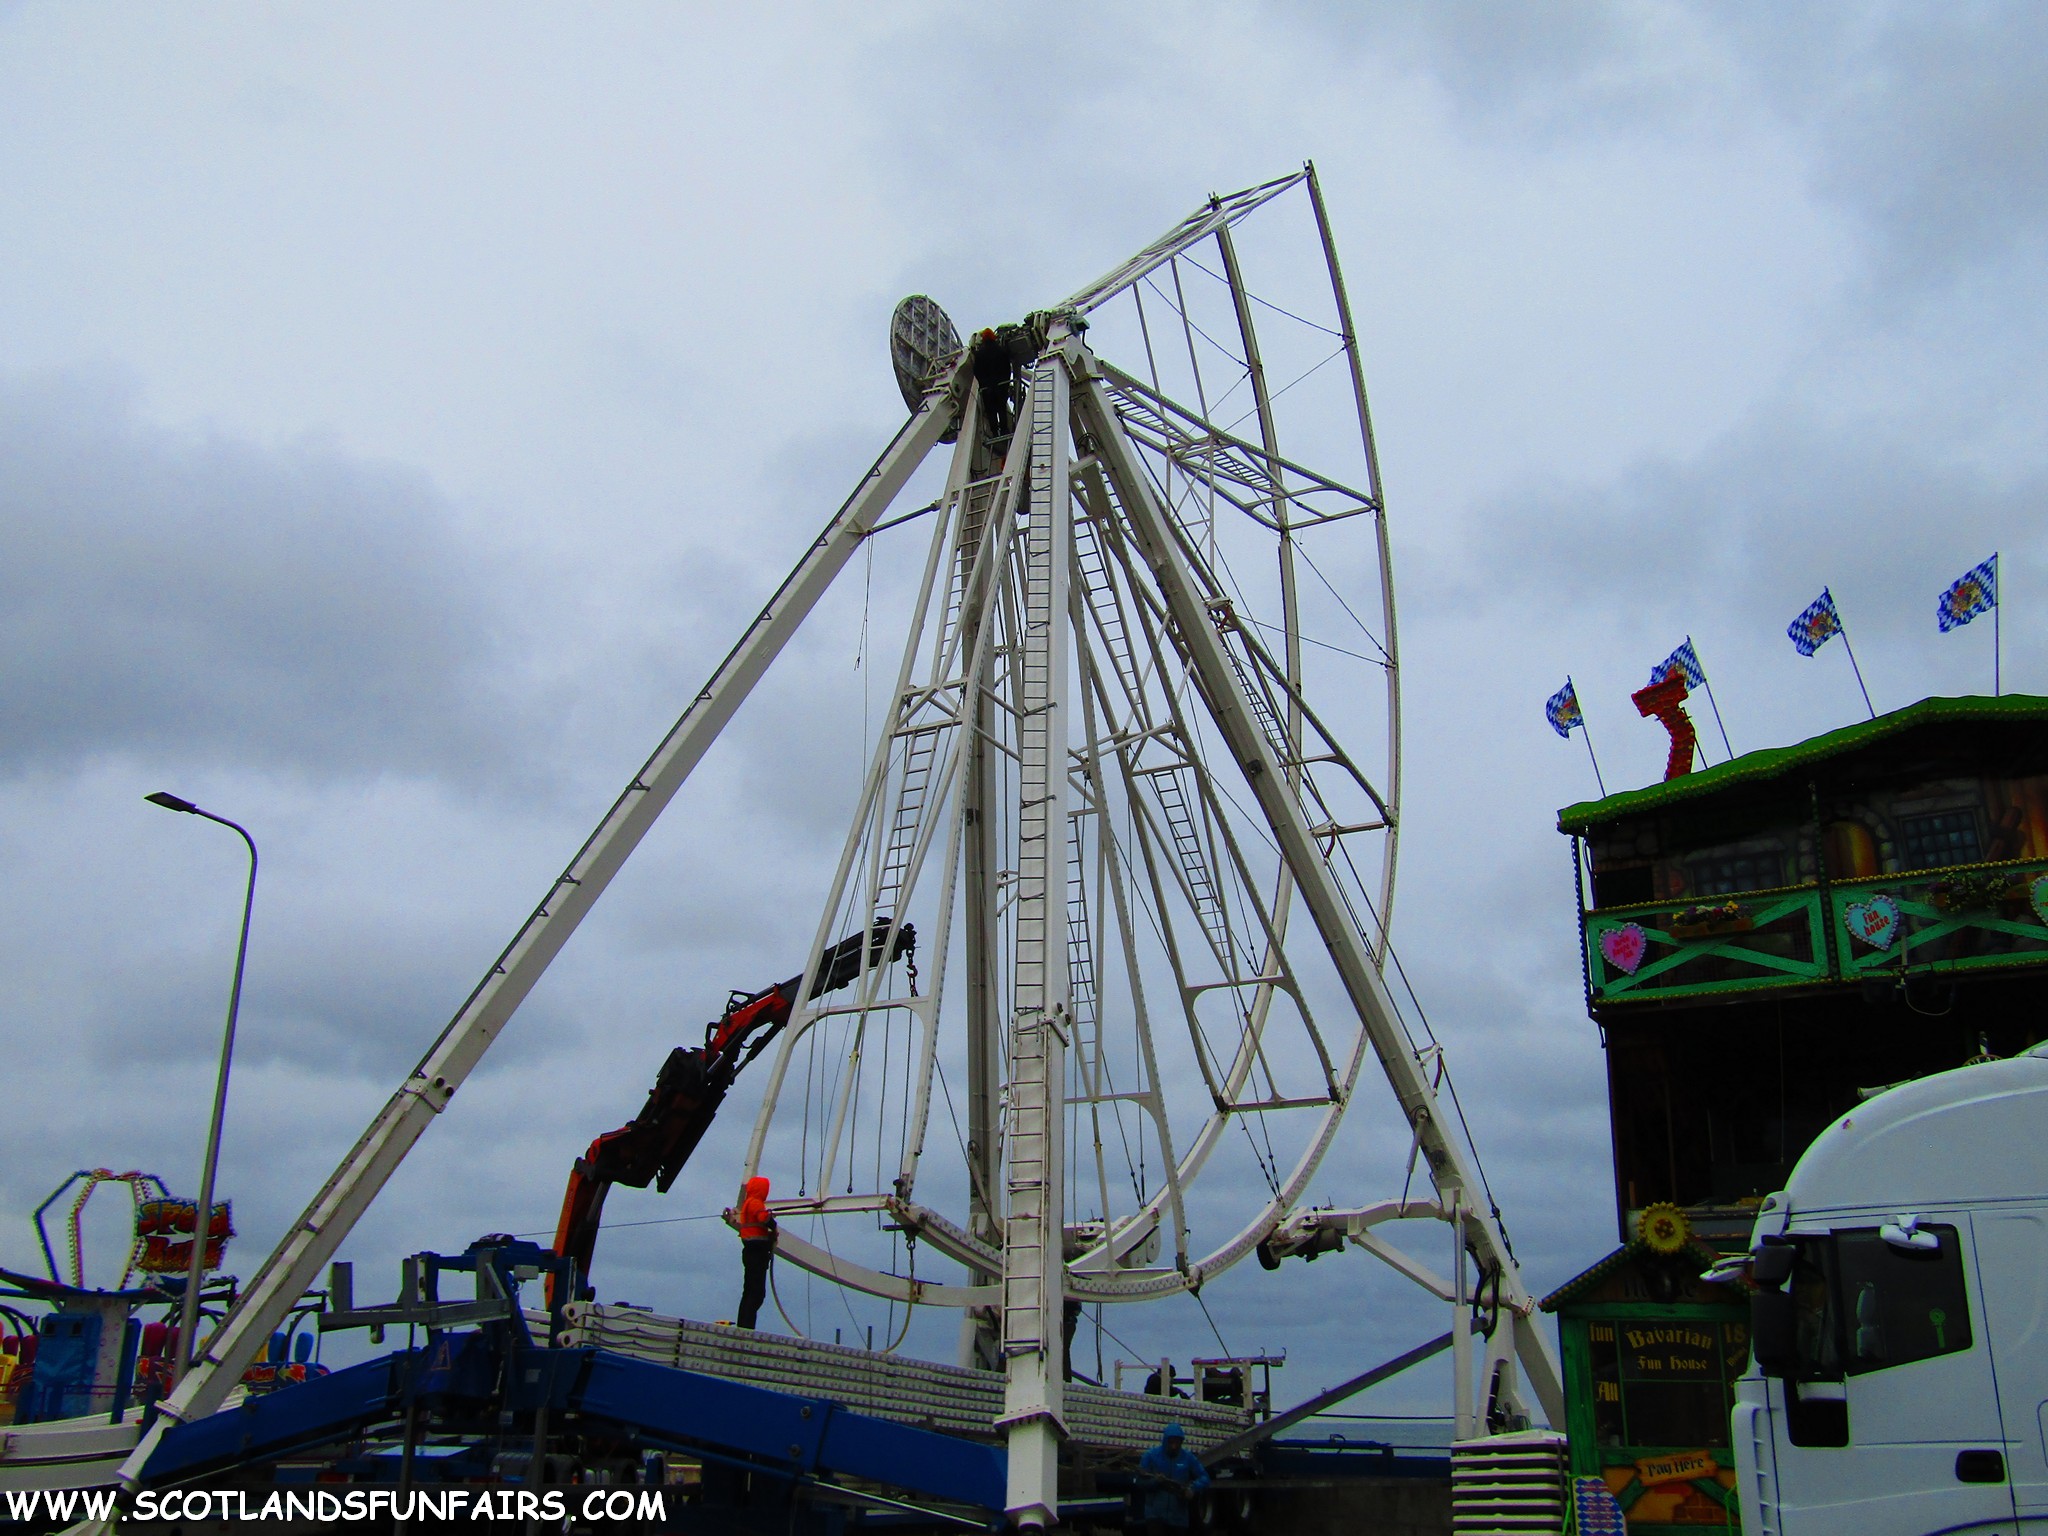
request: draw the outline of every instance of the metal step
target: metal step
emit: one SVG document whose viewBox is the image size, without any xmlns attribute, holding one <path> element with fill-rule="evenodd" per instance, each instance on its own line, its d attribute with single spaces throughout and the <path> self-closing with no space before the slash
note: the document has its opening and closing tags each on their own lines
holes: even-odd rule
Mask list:
<svg viewBox="0 0 2048 1536">
<path fill-rule="evenodd" d="M 1074 523 L 1076 573 L 1083 600 L 1097 627 L 1100 653 L 1106 656 L 1132 710 L 1141 710 L 1145 696 L 1144 684 L 1098 529 L 1091 518 L 1077 517 Z M 1136 717 L 1110 722 L 1118 727 L 1141 723 Z M 1141 722 L 1149 727 L 1150 719 Z"/>
<path fill-rule="evenodd" d="M 662 1317 L 638 1308 L 578 1302 L 567 1309 L 568 1329 L 562 1341 L 566 1347 L 594 1346 L 666 1365 L 794 1393 L 828 1398 L 859 1411 L 943 1432 L 989 1440 L 1001 1439 L 994 1425 L 1004 1410 L 1004 1375 L 716 1324 Z M 1094 1448 L 1141 1451 L 1155 1444 L 1169 1421 L 1183 1424 L 1190 1449 L 1199 1454 L 1251 1426 L 1246 1409 L 1118 1391 L 1071 1381 L 1065 1386 L 1065 1417 L 1071 1439 Z"/>
<path fill-rule="evenodd" d="M 1217 961 L 1227 976 L 1237 974 L 1236 953 L 1229 919 L 1224 910 L 1197 825 L 1182 782 L 1183 768 L 1177 765 L 1150 774 L 1157 804 L 1164 818 L 1182 874 L 1185 889 Z"/>
<path fill-rule="evenodd" d="M 1533 1430 L 1457 1442 L 1452 1446 L 1452 1529 L 1456 1536 L 1561 1536 L 1567 1529 L 1566 1441 L 1562 1435 L 1549 1431 Z"/>
</svg>

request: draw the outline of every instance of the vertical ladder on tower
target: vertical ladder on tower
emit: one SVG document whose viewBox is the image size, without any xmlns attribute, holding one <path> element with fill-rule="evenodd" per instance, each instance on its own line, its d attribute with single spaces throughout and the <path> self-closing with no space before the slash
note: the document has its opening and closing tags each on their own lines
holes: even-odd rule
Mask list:
<svg viewBox="0 0 2048 1536">
<path fill-rule="evenodd" d="M 1180 764 L 1167 764 L 1147 771 L 1174 850 L 1186 891 L 1198 921 L 1220 965 L 1229 975 L 1236 975 L 1236 955 L 1231 930 L 1187 796 Z"/>
<path fill-rule="evenodd" d="M 1087 901 L 1082 812 L 1070 817 L 1069 854 L 1066 893 L 1067 955 L 1070 994 L 1069 1011 L 1073 1021 L 1072 1045 L 1080 1064 L 1084 1095 L 1091 1097 L 1097 1092 L 1090 1079 L 1090 1064 L 1096 1060 L 1095 1044 L 1098 1024 L 1097 987 L 1093 940 Z"/>
<path fill-rule="evenodd" d="M 1146 698 L 1129 635 L 1110 575 L 1102 537 L 1093 517 L 1076 517 L 1074 527 L 1076 573 L 1082 585 L 1082 594 L 1099 636 L 1099 653 L 1107 657 L 1125 698 L 1136 707 Z M 1150 722 L 1111 720 L 1111 730 L 1146 724 Z"/>
<path fill-rule="evenodd" d="M 1189 902 L 1217 960 L 1226 973 L 1236 975 L 1230 925 L 1187 796 L 1180 763 L 1141 768 L 1138 773 L 1151 779 Z M 1141 702 L 1146 695 L 1133 647 L 1110 574 L 1105 539 L 1107 534 L 1094 517 L 1076 517 L 1074 524 L 1077 575 L 1083 584 L 1083 597 L 1097 630 L 1101 653 L 1106 655 L 1127 699 Z M 1154 724 L 1150 719 L 1109 722 L 1113 730 L 1146 730 Z M 1117 505 L 1114 489 L 1106 485 L 1102 488 L 1109 507 Z"/>
<path fill-rule="evenodd" d="M 988 523 L 989 512 L 1005 476 L 998 474 L 969 482 L 960 493 L 959 527 L 948 585 L 947 603 L 932 672 L 935 678 L 945 678 L 949 653 L 964 667 L 973 649 L 971 637 L 959 636 L 960 618 Z"/>
<path fill-rule="evenodd" d="M 931 711 L 932 691 L 920 689 L 897 700 L 895 735 L 904 742 L 902 768 L 884 848 L 878 862 L 873 907 L 875 917 L 895 917 L 930 801 L 934 771 L 942 742 L 959 723 L 951 710 Z M 957 494 L 959 533 L 946 581 L 946 594 L 933 657 L 933 676 L 944 677 L 951 660 L 964 667 L 974 646 L 959 630 L 976 559 L 1003 477 L 999 474 L 969 482 Z M 956 686 L 965 678 L 949 678 Z"/>
<path fill-rule="evenodd" d="M 898 731 L 905 740 L 902 774 L 874 892 L 874 915 L 880 919 L 898 916 L 897 910 L 928 801 L 934 763 L 941 736 L 953 728 L 950 722 L 927 722 Z"/>
<path fill-rule="evenodd" d="M 1271 747 L 1277 762 L 1284 769 L 1298 766 L 1298 751 L 1283 726 L 1262 676 L 1256 676 L 1246 664 L 1238 649 L 1226 641 L 1222 648 L 1236 677 L 1242 694 L 1257 726 Z"/>
<path fill-rule="evenodd" d="M 1019 535 L 1023 543 L 1020 652 L 1017 672 L 1018 836 L 1010 1058 L 1002 1350 L 1007 1359 L 1043 1354 L 1057 1339 L 1063 1297 L 1047 1294 L 1048 1278 L 1059 1276 L 1063 1254 L 1046 1251 L 1064 1225 L 1049 1220 L 1058 1205 L 1063 1118 L 1057 1100 L 1064 1087 L 1053 1059 L 1068 989 L 1067 957 L 1053 924 L 1065 928 L 1067 725 L 1061 706 L 1065 696 L 1064 601 L 1068 494 L 1059 434 L 1066 429 L 1060 361 L 1050 358 L 1039 365 L 1029 399 L 1032 476 L 1029 515 Z"/>
</svg>

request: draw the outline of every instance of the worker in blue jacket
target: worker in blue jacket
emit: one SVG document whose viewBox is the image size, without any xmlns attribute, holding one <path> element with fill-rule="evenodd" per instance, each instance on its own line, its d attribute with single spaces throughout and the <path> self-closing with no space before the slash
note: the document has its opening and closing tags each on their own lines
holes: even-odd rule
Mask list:
<svg viewBox="0 0 2048 1536">
<path fill-rule="evenodd" d="M 1184 1449 L 1184 1430 L 1177 1422 L 1165 1427 L 1160 1443 L 1142 1455 L 1139 1465 L 1139 1483 L 1145 1493 L 1144 1514 L 1148 1536 L 1187 1529 L 1190 1523 L 1190 1508 L 1194 1495 L 1209 1485 L 1209 1477 L 1199 1460 Z"/>
</svg>

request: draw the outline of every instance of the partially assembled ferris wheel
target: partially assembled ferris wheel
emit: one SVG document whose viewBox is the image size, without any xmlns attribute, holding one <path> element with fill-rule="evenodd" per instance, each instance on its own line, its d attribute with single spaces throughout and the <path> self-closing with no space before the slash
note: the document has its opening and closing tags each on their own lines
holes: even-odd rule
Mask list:
<svg viewBox="0 0 2048 1536">
<path fill-rule="evenodd" d="M 1447 1302 L 1460 1431 L 1527 1420 L 1526 1398 L 1562 1422 L 1556 1372 L 1424 1025 L 1397 1005 L 1386 976 L 1401 804 L 1399 678 L 1388 539 L 1361 359 L 1314 167 L 1209 203 L 1079 294 L 963 342 L 938 306 L 920 295 L 898 306 L 891 351 L 912 414 L 256 1279 L 165 1408 L 171 1420 L 211 1411 L 457 1087 L 793 634 L 862 547 L 900 552 L 914 574 L 900 659 L 839 857 L 816 909 L 805 976 L 838 966 L 832 987 L 804 986 L 771 1051 L 745 1169 L 777 1175 L 778 1254 L 829 1281 L 898 1305 L 960 1308 L 966 1361 L 1005 1373 L 1011 1514 L 1023 1525 L 1055 1524 L 1067 1339 L 1074 1309 L 1192 1293 L 1233 1264 L 1354 1245 Z M 1355 1099 L 1384 1105 L 1365 1078 L 1376 1061 L 1409 1134 L 1377 1204 L 1306 1208 L 1310 1182 Z M 1421 1217 L 1452 1225 L 1443 1275 L 1374 1229 Z M 922 506 L 896 506 L 914 473 L 950 443 L 942 491 Z"/>
</svg>

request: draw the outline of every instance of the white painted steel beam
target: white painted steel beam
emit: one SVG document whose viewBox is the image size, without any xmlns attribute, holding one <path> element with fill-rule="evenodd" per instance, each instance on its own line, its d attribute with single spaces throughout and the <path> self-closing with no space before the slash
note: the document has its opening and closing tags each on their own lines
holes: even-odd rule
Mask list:
<svg viewBox="0 0 2048 1536">
<path fill-rule="evenodd" d="M 988 1306 L 997 1302 L 1001 1294 L 998 1285 L 945 1285 L 925 1282 L 873 1269 L 837 1255 L 805 1240 L 785 1228 L 778 1227 L 775 1254 L 830 1282 L 909 1306 L 918 1304 L 954 1307 Z"/>
<path fill-rule="evenodd" d="M 1334 874 L 1322 858 L 1303 808 L 1241 688 L 1224 639 L 1196 587 L 1169 516 L 1158 503 L 1119 423 L 1105 382 L 1097 375 L 1076 380 L 1076 414 L 1121 501 L 1136 547 L 1147 563 L 1212 715 L 1292 872 L 1302 899 L 1429 1165 L 1437 1191 L 1446 1204 L 1462 1204 L 1465 1229 L 1481 1263 L 1500 1272 L 1503 1303 L 1525 1316 L 1532 1303 L 1492 1211 L 1471 1208 L 1467 1192 L 1479 1188 L 1476 1171 L 1440 1116 L 1436 1096 L 1388 993 L 1369 939 L 1353 924 Z M 1517 1343 L 1531 1386 L 1552 1423 L 1563 1423 L 1564 1408 L 1554 1360 L 1538 1330 L 1517 1329 Z"/>
<path fill-rule="evenodd" d="M 1067 300 L 1061 309 L 1084 314 L 1104 304 L 1177 255 L 1245 216 L 1308 177 L 1306 170 L 1222 197 L 1215 197 L 1164 236 Z"/>
<path fill-rule="evenodd" d="M 1383 961 L 1390 931 L 1400 829 L 1398 812 L 1401 794 L 1401 723 L 1396 609 L 1389 540 L 1375 438 L 1370 418 L 1365 380 L 1348 295 L 1314 164 L 1304 165 L 1307 188 L 1321 239 L 1348 363 L 1366 463 L 1369 493 L 1377 510 L 1374 523 L 1382 582 L 1383 634 L 1379 641 L 1386 658 L 1389 751 L 1385 803 L 1394 810 L 1389 814 L 1378 915 L 1382 934 L 1377 952 Z"/>
<path fill-rule="evenodd" d="M 951 376 L 932 389 L 633 779 L 411 1074 L 406 1078 L 263 1265 L 121 1468 L 120 1481 L 133 1489 L 160 1437 L 173 1425 L 215 1412 L 417 1141 L 456 1092 L 770 665 L 850 559 L 912 474 L 951 426 L 970 369 L 964 357 Z"/>
<path fill-rule="evenodd" d="M 1065 328 L 1059 325 L 1050 349 L 1033 368 L 1024 414 L 1031 454 L 1028 517 L 1022 530 L 1017 805 L 1018 839 L 1006 1146 L 1001 1341 L 1007 1380 L 1003 1421 L 1008 1428 L 1008 1513 L 1023 1528 L 1051 1528 L 1058 1523 L 1058 1446 L 1064 1435 L 1064 1087 L 1072 1018 L 1067 940 L 1070 576 L 1073 559 L 1067 368 L 1058 348 Z"/>
</svg>

